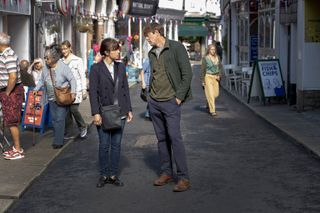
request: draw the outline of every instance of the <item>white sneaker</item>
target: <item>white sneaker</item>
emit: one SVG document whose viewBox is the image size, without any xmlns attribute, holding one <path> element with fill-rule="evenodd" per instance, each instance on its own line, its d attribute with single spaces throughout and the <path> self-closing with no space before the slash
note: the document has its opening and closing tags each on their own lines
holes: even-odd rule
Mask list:
<svg viewBox="0 0 320 213">
<path fill-rule="evenodd" d="M 83 138 L 87 136 L 87 132 L 88 128 L 86 127 L 82 129 L 81 129 L 80 133 L 80 137 Z"/>
<path fill-rule="evenodd" d="M 12 154 L 12 152 L 19 152 L 21 154 L 25 153 L 23 152 L 25 151 L 21 148 L 20 147 L 20 151 L 16 150 L 14 146 L 11 147 L 13 148 L 2 153 L 4 156 L 8 156 Z"/>
<path fill-rule="evenodd" d="M 23 154 L 16 150 L 16 151 L 11 150 L 13 151 L 9 154 L 11 155 L 4 156 L 4 159 L 9 160 L 15 160 L 24 158 L 24 154 Z"/>
</svg>

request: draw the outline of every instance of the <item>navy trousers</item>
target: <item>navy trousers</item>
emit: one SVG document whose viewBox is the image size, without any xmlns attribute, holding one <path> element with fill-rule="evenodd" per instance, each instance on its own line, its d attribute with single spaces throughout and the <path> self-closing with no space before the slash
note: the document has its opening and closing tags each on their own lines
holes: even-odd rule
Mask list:
<svg viewBox="0 0 320 213">
<path fill-rule="evenodd" d="M 158 150 L 160 158 L 161 170 L 161 174 L 173 175 L 173 159 L 176 166 L 177 173 L 178 179 L 189 179 L 187 164 L 186 159 L 185 148 L 183 143 L 182 138 L 180 127 L 181 113 L 181 108 L 176 102 L 175 98 L 168 101 L 157 101 L 149 97 L 148 102 L 149 106 L 150 114 L 156 135 L 158 142 Z"/>
</svg>

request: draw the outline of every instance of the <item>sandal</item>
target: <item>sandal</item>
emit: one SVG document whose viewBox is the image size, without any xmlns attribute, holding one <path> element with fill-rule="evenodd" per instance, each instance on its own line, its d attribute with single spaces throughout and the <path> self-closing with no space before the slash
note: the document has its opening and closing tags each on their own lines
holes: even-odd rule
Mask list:
<svg viewBox="0 0 320 213">
<path fill-rule="evenodd" d="M 210 114 L 213 116 L 217 116 L 217 114 L 218 113 L 214 112 Z"/>
</svg>

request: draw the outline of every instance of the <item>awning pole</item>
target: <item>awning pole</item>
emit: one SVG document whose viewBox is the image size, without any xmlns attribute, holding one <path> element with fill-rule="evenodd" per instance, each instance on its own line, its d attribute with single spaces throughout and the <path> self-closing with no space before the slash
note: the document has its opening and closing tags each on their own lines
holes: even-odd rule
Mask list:
<svg viewBox="0 0 320 213">
<path fill-rule="evenodd" d="M 143 18 L 139 17 L 139 64 L 138 68 L 141 69 L 142 67 L 142 19 Z"/>
</svg>

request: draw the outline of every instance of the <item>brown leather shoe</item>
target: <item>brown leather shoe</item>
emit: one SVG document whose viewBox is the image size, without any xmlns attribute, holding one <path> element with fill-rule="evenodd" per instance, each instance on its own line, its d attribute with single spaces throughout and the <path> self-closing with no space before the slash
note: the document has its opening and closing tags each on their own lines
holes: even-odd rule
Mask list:
<svg viewBox="0 0 320 213">
<path fill-rule="evenodd" d="M 174 186 L 173 191 L 176 192 L 182 192 L 188 190 L 190 188 L 190 184 L 189 180 L 185 179 L 180 179 L 182 180 L 179 180 L 177 184 Z"/>
<path fill-rule="evenodd" d="M 161 174 L 159 178 L 154 181 L 153 185 L 156 186 L 162 186 L 166 184 L 172 180 L 173 179 L 172 176 L 167 175 L 165 174 Z"/>
</svg>

